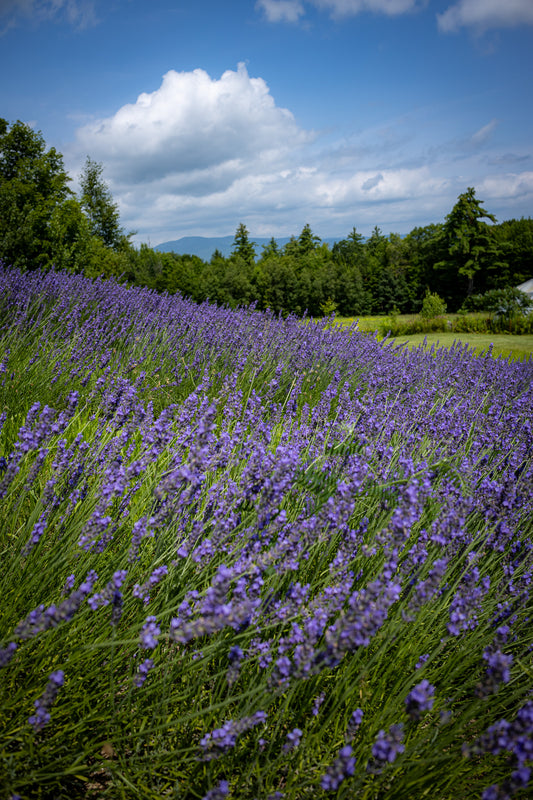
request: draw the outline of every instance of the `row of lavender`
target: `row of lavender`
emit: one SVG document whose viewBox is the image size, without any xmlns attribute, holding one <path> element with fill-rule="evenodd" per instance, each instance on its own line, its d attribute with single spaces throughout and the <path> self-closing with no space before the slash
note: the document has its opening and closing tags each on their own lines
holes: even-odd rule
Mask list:
<svg viewBox="0 0 533 800">
<path fill-rule="evenodd" d="M 251 310 L 229 311 L 114 283 L 58 273 L 26 274 L 0 267 L 0 670 L 0 797 L 295 798 L 322 796 L 375 798 L 526 797 L 533 743 L 531 588 L 533 455 L 533 364 L 476 357 L 465 348 L 401 351 L 364 334 Z"/>
</svg>

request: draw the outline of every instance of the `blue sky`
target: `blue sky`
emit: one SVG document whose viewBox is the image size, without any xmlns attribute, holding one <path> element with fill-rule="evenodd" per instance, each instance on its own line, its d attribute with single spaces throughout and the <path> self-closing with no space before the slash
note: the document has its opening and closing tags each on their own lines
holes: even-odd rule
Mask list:
<svg viewBox="0 0 533 800">
<path fill-rule="evenodd" d="M 418 225 L 443 221 L 459 194 L 471 186 L 497 220 L 533 216 L 533 0 L 174 0 L 0 0 L 1 117 L 29 123 L 63 154 L 73 185 L 87 155 L 103 164 L 105 178 L 119 206 L 124 227 L 137 231 L 133 241 L 155 244 L 187 235 L 231 235 L 242 221 L 255 236 L 296 236 L 307 222 L 319 237 L 345 237 L 353 227 L 367 236 L 376 224 L 385 233 L 407 233 Z"/>
</svg>

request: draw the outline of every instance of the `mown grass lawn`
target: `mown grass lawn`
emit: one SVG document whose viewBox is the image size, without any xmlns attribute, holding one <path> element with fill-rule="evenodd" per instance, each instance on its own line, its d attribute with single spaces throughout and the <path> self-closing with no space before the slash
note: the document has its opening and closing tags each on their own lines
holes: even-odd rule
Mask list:
<svg viewBox="0 0 533 800">
<path fill-rule="evenodd" d="M 449 332 L 434 332 L 401 336 L 394 339 L 396 344 L 411 347 L 417 347 L 425 342 L 429 348 L 433 345 L 449 348 L 458 341 L 463 343 L 474 349 L 477 355 L 487 351 L 492 344 L 492 356 L 506 358 L 510 356 L 514 359 L 527 359 L 533 355 L 533 335 L 521 335 L 486 333 L 460 333 L 451 331 Z M 359 318 L 353 317 L 346 318 L 341 317 L 335 318 L 335 324 L 344 327 L 349 327 L 357 320 L 359 329 L 364 332 L 370 332 L 378 330 L 389 318 L 382 316 L 368 316 Z M 411 320 L 413 315 L 399 315 L 396 319 L 402 321 Z M 451 322 L 459 315 L 447 314 L 445 318 Z M 479 314 L 471 314 L 470 317 L 479 317 L 485 315 Z"/>
<path fill-rule="evenodd" d="M 416 347 L 426 341 L 428 347 L 435 345 L 441 347 L 451 347 L 453 343 L 459 341 L 475 349 L 476 354 L 486 353 L 492 344 L 492 354 L 497 357 L 501 356 L 505 358 L 510 356 L 514 359 L 527 359 L 533 355 L 533 335 L 524 335 L 520 336 L 500 334 L 457 333 L 453 332 L 440 332 L 438 333 L 416 334 L 406 337 L 400 337 L 394 340 L 396 344 L 406 345 L 410 347 Z"/>
</svg>

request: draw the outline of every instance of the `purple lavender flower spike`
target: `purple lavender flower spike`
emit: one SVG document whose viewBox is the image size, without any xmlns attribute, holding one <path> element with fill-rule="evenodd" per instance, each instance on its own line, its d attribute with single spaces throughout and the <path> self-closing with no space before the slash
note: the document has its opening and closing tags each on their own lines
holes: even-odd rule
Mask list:
<svg viewBox="0 0 533 800">
<path fill-rule="evenodd" d="M 51 716 L 49 710 L 55 699 L 59 689 L 64 684 L 64 671 L 58 670 L 50 674 L 47 686 L 42 696 L 34 702 L 36 710 L 35 714 L 29 717 L 28 721 L 35 731 L 41 731 L 50 720 Z"/>
<path fill-rule="evenodd" d="M 403 741 L 403 727 L 401 723 L 391 725 L 387 734 L 384 730 L 380 730 L 372 748 L 372 754 L 378 763 L 382 764 L 394 762 L 397 756 L 406 750 Z"/>
<path fill-rule="evenodd" d="M 485 695 L 497 692 L 501 684 L 509 683 L 511 676 L 511 668 L 513 661 L 513 656 L 510 654 L 504 654 L 501 649 L 493 644 L 485 649 L 483 653 L 483 658 L 487 663 L 487 667 L 484 679 L 479 688 L 480 695 Z"/>
<path fill-rule="evenodd" d="M 206 795 L 201 800 L 223 800 L 229 793 L 229 783 L 225 780 L 221 780 L 217 786 L 208 791 Z"/>
<path fill-rule="evenodd" d="M 313 716 L 318 716 L 319 711 L 320 707 L 324 701 L 325 697 L 325 693 L 322 692 L 321 694 L 314 698 L 312 709 L 312 712 Z"/>
<path fill-rule="evenodd" d="M 432 709 L 434 702 L 434 697 L 435 687 L 431 685 L 427 679 L 423 679 L 420 683 L 415 686 L 407 696 L 405 700 L 406 708 L 407 712 L 412 719 L 416 721 L 420 719 L 422 712 L 427 711 Z"/>
<path fill-rule="evenodd" d="M 346 733 L 345 737 L 347 741 L 351 741 L 355 736 L 361 724 L 364 715 L 362 710 L 359 708 L 352 713 L 348 722 Z"/>
<path fill-rule="evenodd" d="M 142 600 L 145 605 L 150 602 L 150 596 L 149 592 L 151 587 L 156 586 L 168 573 L 168 568 L 165 564 L 153 570 L 147 581 L 143 585 L 136 584 L 133 588 L 132 595 Z"/>
<path fill-rule="evenodd" d="M 283 747 L 284 752 L 288 753 L 299 746 L 301 738 L 303 733 L 301 729 L 295 728 L 287 734 L 286 738 L 286 742 Z"/>
<path fill-rule="evenodd" d="M 262 711 L 257 711 L 252 716 L 242 718 L 238 720 L 228 720 L 220 727 L 205 735 L 200 741 L 200 745 L 202 749 L 202 760 L 207 761 L 215 759 L 228 752 L 235 746 L 237 739 L 241 734 L 266 721 L 267 714 Z"/>
<path fill-rule="evenodd" d="M 228 655 L 228 659 L 230 666 L 227 673 L 227 680 L 229 685 L 232 685 L 238 679 L 240 672 L 242 659 L 244 658 L 244 654 L 242 650 L 239 646 L 232 646 Z"/>
<path fill-rule="evenodd" d="M 457 636 L 463 631 L 474 629 L 478 623 L 477 613 L 481 608 L 482 601 L 490 587 L 490 580 L 488 576 L 480 580 L 479 568 L 474 567 L 471 572 L 467 573 L 453 599 L 450 608 L 450 620 L 448 624 L 448 632 L 452 635 Z"/>
<path fill-rule="evenodd" d="M 153 669 L 155 665 L 152 659 L 148 658 L 141 663 L 138 668 L 137 674 L 134 678 L 133 682 L 136 687 L 140 688 L 144 683 L 150 670 Z"/>
<path fill-rule="evenodd" d="M 326 791 L 336 791 L 344 780 L 354 774 L 355 770 L 356 758 L 352 755 L 353 751 L 351 745 L 346 745 L 339 750 L 338 755 L 333 764 L 328 767 L 320 782 L 321 788 Z"/>
<path fill-rule="evenodd" d="M 5 648 L 0 648 L 0 668 L 5 667 L 9 664 L 17 648 L 17 642 L 9 642 Z"/>
<path fill-rule="evenodd" d="M 158 643 L 158 637 L 161 632 L 159 625 L 157 623 L 157 618 L 153 615 L 147 617 L 140 634 L 140 644 L 143 649 L 154 649 Z"/>
<path fill-rule="evenodd" d="M 96 593 L 86 601 L 93 611 L 99 607 L 108 605 L 113 601 L 114 605 L 117 601 L 116 593 L 120 591 L 119 590 L 127 576 L 127 571 L 123 570 L 118 570 L 113 575 L 112 580 L 108 582 L 108 583 L 102 592 Z"/>
</svg>

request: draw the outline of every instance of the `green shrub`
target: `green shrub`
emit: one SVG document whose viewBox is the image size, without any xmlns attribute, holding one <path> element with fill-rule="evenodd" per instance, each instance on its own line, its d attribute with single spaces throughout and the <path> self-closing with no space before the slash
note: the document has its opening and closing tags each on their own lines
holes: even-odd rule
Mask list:
<svg viewBox="0 0 533 800">
<path fill-rule="evenodd" d="M 525 314 L 531 309 L 533 309 L 533 301 L 523 292 L 518 289 L 512 287 L 508 287 L 504 289 L 497 289 L 491 290 L 483 294 L 474 295 L 466 299 L 463 305 L 463 309 L 467 311 L 487 311 L 499 317 L 503 317 L 508 319 Z"/>
<path fill-rule="evenodd" d="M 436 293 L 431 293 L 428 291 L 423 301 L 420 316 L 426 319 L 432 319 L 443 315 L 446 311 L 446 304 L 442 298 Z"/>
<path fill-rule="evenodd" d="M 491 320 L 489 316 L 480 317 L 469 315 L 460 315 L 453 320 L 451 324 L 452 331 L 460 333 L 486 333 L 490 331 Z"/>
<path fill-rule="evenodd" d="M 447 321 L 444 317 L 424 318 L 418 315 L 407 319 L 387 318 L 379 327 L 379 332 L 382 337 L 388 334 L 393 337 L 406 336 L 414 334 L 446 331 L 448 327 Z"/>
<path fill-rule="evenodd" d="M 526 315 L 524 314 L 515 314 L 517 315 L 507 317 L 500 315 L 494 315 L 489 322 L 489 329 L 491 332 L 506 333 L 518 335 L 533 334 L 533 314 Z"/>
<path fill-rule="evenodd" d="M 330 296 L 326 301 L 319 306 L 324 316 L 335 316 L 337 308 L 337 304 Z"/>
</svg>

